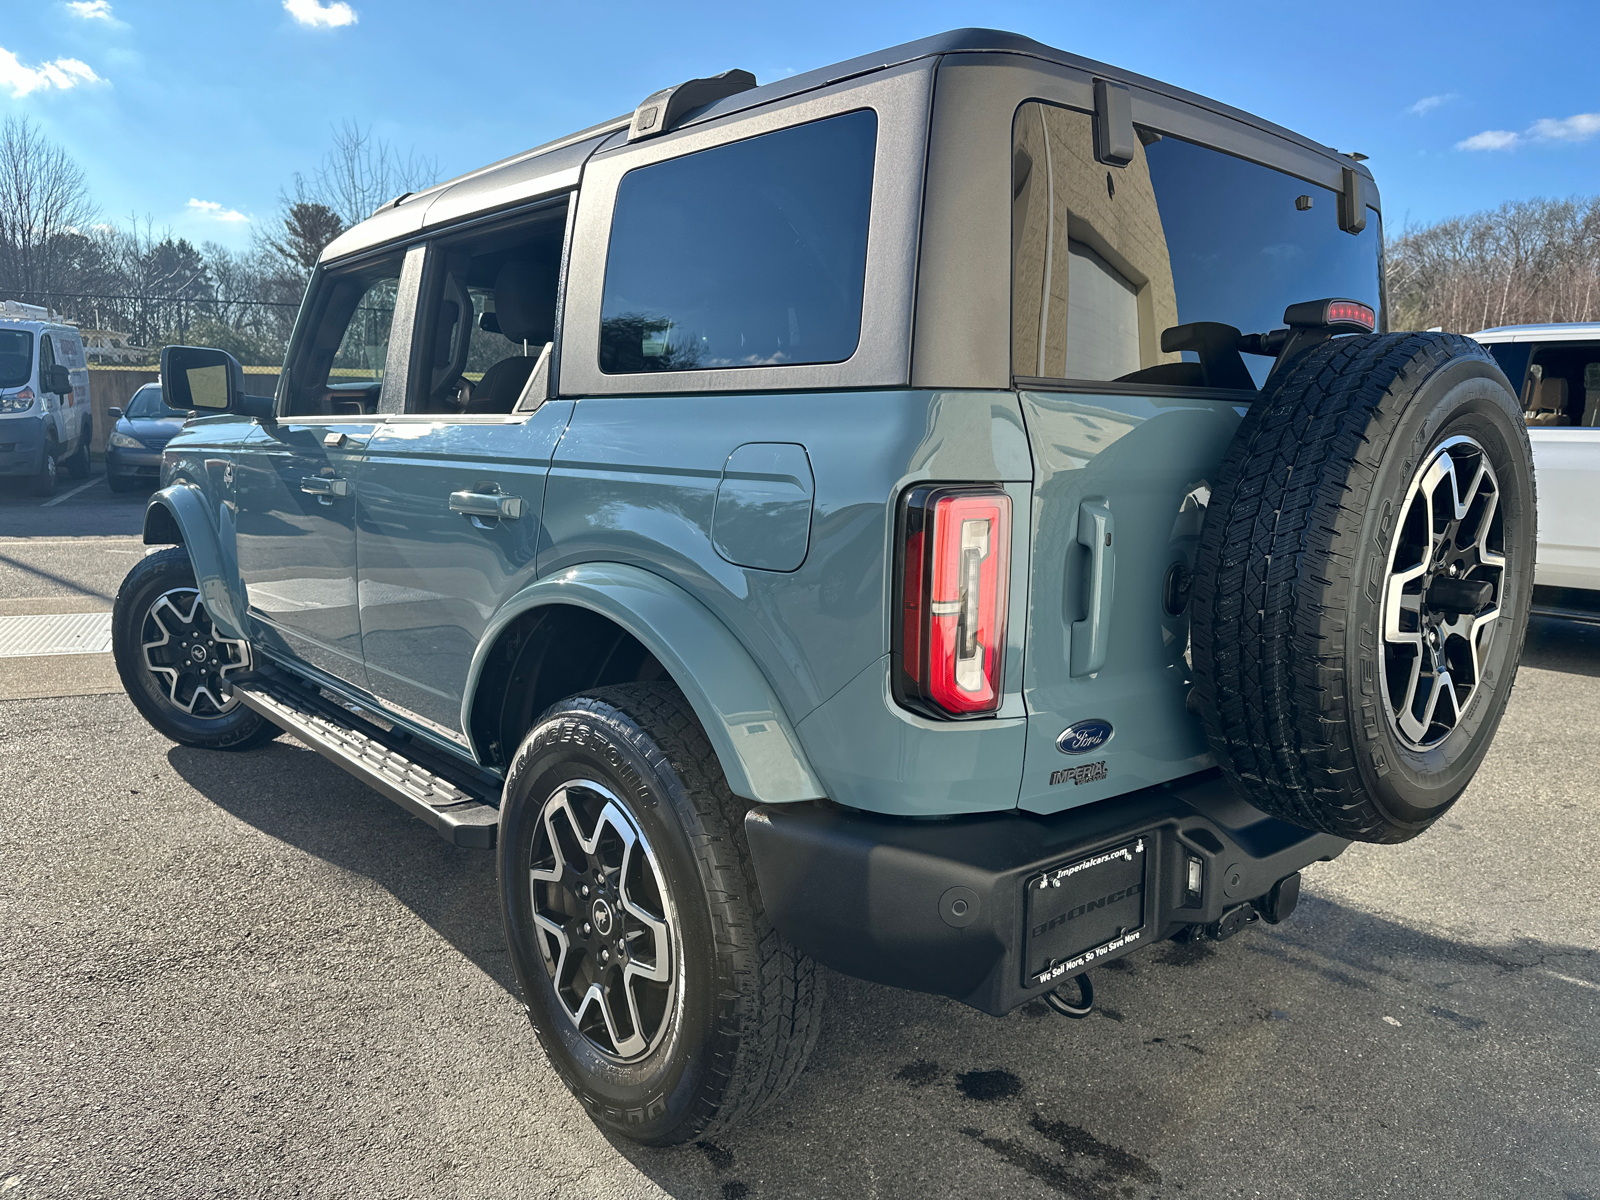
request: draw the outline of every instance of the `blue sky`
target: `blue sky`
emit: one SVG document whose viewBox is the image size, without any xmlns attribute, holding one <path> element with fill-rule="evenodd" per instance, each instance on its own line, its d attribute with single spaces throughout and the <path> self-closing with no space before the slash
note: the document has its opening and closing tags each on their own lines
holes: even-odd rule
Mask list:
<svg viewBox="0 0 1600 1200">
<path fill-rule="evenodd" d="M 1318 5 L 1298 3 L 861 3 L 552 4 L 289 0 L 7 0 L 0 28 L 0 115 L 30 114 L 85 167 L 105 220 L 145 217 L 184 236 L 244 247 L 254 226 L 272 219 L 280 190 L 297 170 L 309 173 L 330 143 L 330 125 L 351 118 L 399 146 L 435 157 L 449 176 L 625 111 L 661 85 L 738 66 L 767 80 L 963 24 L 1002 27 L 1218 98 L 1343 150 L 1366 152 L 1379 181 L 1389 230 L 1526 197 L 1600 193 L 1600 74 L 1592 62 L 1600 36 L 1600 3 Z"/>
</svg>

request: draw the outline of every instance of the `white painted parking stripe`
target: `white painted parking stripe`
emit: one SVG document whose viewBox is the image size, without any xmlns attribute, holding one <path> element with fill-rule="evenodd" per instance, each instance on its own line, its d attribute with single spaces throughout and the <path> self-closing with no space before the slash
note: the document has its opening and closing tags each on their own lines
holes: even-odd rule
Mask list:
<svg viewBox="0 0 1600 1200">
<path fill-rule="evenodd" d="M 58 504 L 84 491 L 100 482 L 97 478 L 91 480 L 53 498 L 44 502 L 40 507 L 50 507 Z"/>
<path fill-rule="evenodd" d="M 108 653 L 111 649 L 111 612 L 0 617 L 0 658 L 65 654 Z"/>
</svg>

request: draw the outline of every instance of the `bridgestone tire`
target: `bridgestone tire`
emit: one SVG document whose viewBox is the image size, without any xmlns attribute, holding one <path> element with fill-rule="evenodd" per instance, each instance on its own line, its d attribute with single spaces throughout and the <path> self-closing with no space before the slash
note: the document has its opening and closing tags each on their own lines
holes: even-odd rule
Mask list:
<svg viewBox="0 0 1600 1200">
<path fill-rule="evenodd" d="M 643 1144 L 672 1145 L 725 1129 L 779 1097 L 799 1076 L 819 1033 L 824 986 L 816 966 L 775 932 L 765 915 L 744 835 L 745 802 L 731 794 L 712 748 L 681 692 L 666 682 L 607 687 L 559 703 L 548 710 L 519 747 L 508 775 L 499 828 L 498 863 L 508 944 L 532 1026 L 555 1070 L 602 1128 Z M 676 954 L 674 992 L 653 1024 L 655 1043 L 628 1059 L 610 1053 L 579 1028 L 571 999 L 581 988 L 558 990 L 563 948 L 534 918 L 537 905 L 547 920 L 559 894 L 534 879 L 535 864 L 548 864 L 549 828 L 569 829 L 554 799 L 569 784 L 574 794 L 593 796 L 580 781 L 592 781 L 613 794 L 658 867 Z M 586 899 L 564 927 L 577 946 L 585 911 Z"/>
<path fill-rule="evenodd" d="M 274 739 L 280 728 L 239 702 L 225 712 L 188 712 L 173 703 L 166 683 L 148 668 L 143 647 L 152 608 L 164 595 L 197 589 L 194 574 L 185 549 L 173 546 L 142 558 L 124 579 L 114 603 L 112 623 L 112 651 L 119 675 L 132 703 L 157 731 L 174 742 L 197 748 L 236 751 L 252 750 Z M 186 602 L 181 604 L 182 613 L 193 612 L 193 625 L 209 629 L 202 605 L 192 611 Z"/>
<path fill-rule="evenodd" d="M 1192 600 L 1191 636 L 1198 705 L 1212 749 L 1225 773 L 1257 808 L 1295 824 L 1360 841 L 1392 843 L 1415 837 L 1455 803 L 1481 763 L 1509 699 L 1522 646 L 1532 591 L 1536 516 L 1531 451 L 1517 398 L 1491 356 L 1465 336 L 1413 333 L 1340 338 L 1317 348 L 1292 366 L 1244 418 L 1216 478 L 1203 527 Z M 1482 499 L 1459 522 L 1424 528 L 1439 499 L 1418 507 L 1426 473 L 1436 489 L 1476 487 Z M 1451 565 L 1466 579 L 1491 581 L 1480 609 L 1486 620 L 1433 608 Z M 1478 566 L 1477 550 L 1451 541 L 1480 536 L 1504 558 L 1504 567 Z M 1453 638 L 1444 616 L 1476 631 L 1469 640 Z M 1426 573 L 1403 585 L 1412 556 L 1427 564 Z M 1474 663 L 1462 657 L 1469 641 L 1482 651 Z M 1438 674 L 1424 687 L 1417 660 Z M 1400 634 L 1385 629 L 1386 606 Z M 1493 478 L 1476 470 L 1486 460 Z"/>
</svg>

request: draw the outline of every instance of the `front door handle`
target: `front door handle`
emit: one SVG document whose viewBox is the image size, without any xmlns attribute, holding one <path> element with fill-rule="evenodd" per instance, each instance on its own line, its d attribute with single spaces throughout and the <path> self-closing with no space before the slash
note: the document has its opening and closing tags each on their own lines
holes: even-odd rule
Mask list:
<svg viewBox="0 0 1600 1200">
<path fill-rule="evenodd" d="M 476 518 L 518 520 L 522 514 L 523 503 L 521 498 L 494 492 L 457 491 L 449 495 L 449 511 Z"/>
<path fill-rule="evenodd" d="M 347 497 L 350 493 L 350 482 L 345 479 L 327 476 L 302 477 L 300 488 L 302 492 L 323 497 Z"/>
<path fill-rule="evenodd" d="M 1072 622 L 1070 646 L 1070 674 L 1075 677 L 1094 674 L 1105 666 L 1109 640 L 1115 569 L 1112 514 L 1106 500 L 1097 499 L 1081 502 L 1078 518 L 1077 542 L 1089 551 L 1090 565 L 1086 619 Z"/>
</svg>

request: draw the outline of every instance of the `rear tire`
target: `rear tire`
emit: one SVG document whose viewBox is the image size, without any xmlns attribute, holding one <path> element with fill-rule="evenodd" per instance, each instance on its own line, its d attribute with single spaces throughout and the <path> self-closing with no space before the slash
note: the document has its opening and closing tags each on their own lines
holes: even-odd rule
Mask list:
<svg viewBox="0 0 1600 1200">
<path fill-rule="evenodd" d="M 252 657 L 247 643 L 222 637 L 204 610 L 187 552 L 175 546 L 143 558 L 127 575 L 114 602 L 112 631 L 114 660 L 130 699 L 156 730 L 174 742 L 204 749 L 249 750 L 276 738 L 279 728 L 239 702 L 225 682 L 228 676 L 249 671 Z"/>
<path fill-rule="evenodd" d="M 1257 808 L 1294 823 L 1355 840 L 1389 843 L 1414 838 L 1451 807 L 1474 775 L 1500 722 L 1515 678 L 1532 594 L 1536 502 L 1530 448 L 1517 398 L 1493 359 L 1473 341 L 1456 335 L 1411 333 L 1340 338 L 1308 352 L 1250 409 L 1225 457 L 1206 513 L 1193 592 L 1192 646 L 1199 706 L 1218 764 Z"/>
<path fill-rule="evenodd" d="M 86 479 L 92 474 L 92 464 L 90 454 L 91 431 L 86 427 L 81 431 L 77 447 L 72 455 L 63 460 L 62 466 L 73 479 Z"/>
<path fill-rule="evenodd" d="M 601 689 L 554 705 L 519 747 L 508 776 L 500 820 L 499 873 L 508 942 L 533 1028 L 557 1071 L 601 1127 L 644 1144 L 675 1144 L 728 1127 L 772 1101 L 799 1077 L 820 1028 L 823 983 L 813 962 L 784 941 L 766 919 L 744 835 L 745 802 L 731 794 L 714 753 L 684 696 L 669 683 L 641 683 Z"/>
</svg>

